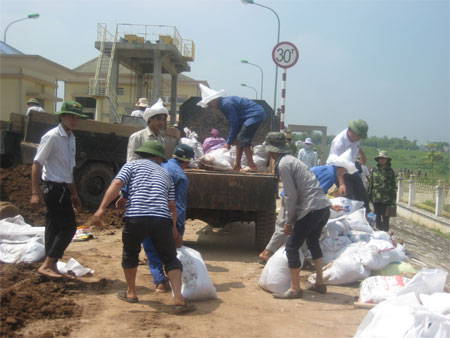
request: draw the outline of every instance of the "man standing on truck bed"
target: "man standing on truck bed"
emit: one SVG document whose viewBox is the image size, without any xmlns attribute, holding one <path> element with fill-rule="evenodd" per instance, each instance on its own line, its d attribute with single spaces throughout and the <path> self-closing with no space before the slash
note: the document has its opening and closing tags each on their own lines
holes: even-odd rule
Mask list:
<svg viewBox="0 0 450 338">
<path fill-rule="evenodd" d="M 139 131 L 132 134 L 129 138 L 127 150 L 127 162 L 141 158 L 135 152 L 135 150 L 142 146 L 146 142 L 150 140 L 157 141 L 163 145 L 164 145 L 164 139 L 161 132 L 166 122 L 168 114 L 168 110 L 164 106 L 163 102 L 160 97 L 157 102 L 149 108 L 146 109 L 143 114 L 143 118 L 147 123 L 147 127 Z"/>
<path fill-rule="evenodd" d="M 46 133 L 41 139 L 32 167 L 32 194 L 30 202 L 33 208 L 37 208 L 41 201 L 41 195 L 39 191 L 40 175 L 43 182 L 43 198 L 47 207 L 45 234 L 45 251 L 46 257 L 43 264 L 39 267 L 38 272 L 44 275 L 54 278 L 59 278 L 63 276 L 57 268 L 57 260 L 62 258 L 65 250 L 71 242 L 76 231 L 76 222 L 74 210 L 82 206 L 73 179 L 73 172 L 75 165 L 75 138 L 72 132 L 76 127 L 81 118 L 88 118 L 82 112 L 82 106 L 76 101 L 65 101 L 61 107 L 61 111 L 55 113 L 59 118 L 60 124 Z"/>
<path fill-rule="evenodd" d="M 256 171 L 256 166 L 253 161 L 252 155 L 251 144 L 253 138 L 259 126 L 266 117 L 266 113 L 260 105 L 249 99 L 235 96 L 225 96 L 225 90 L 215 91 L 201 84 L 200 85 L 202 100 L 196 104 L 203 108 L 219 109 L 231 123 L 230 127 L 229 134 L 225 148 L 229 149 L 233 144 L 236 145 L 236 159 L 232 170 L 240 171 L 241 167 L 241 162 L 242 154 L 245 153 L 249 166 L 252 171 Z"/>
<path fill-rule="evenodd" d="M 147 98 L 140 98 L 136 104 L 137 109 L 133 111 L 132 110 L 131 116 L 136 117 L 141 117 L 142 119 L 144 111 L 148 108 L 148 103 Z"/>
</svg>

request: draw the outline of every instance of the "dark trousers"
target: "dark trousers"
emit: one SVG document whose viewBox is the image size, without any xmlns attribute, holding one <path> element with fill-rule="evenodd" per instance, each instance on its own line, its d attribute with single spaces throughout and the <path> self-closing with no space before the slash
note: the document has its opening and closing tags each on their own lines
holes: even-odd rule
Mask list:
<svg viewBox="0 0 450 338">
<path fill-rule="evenodd" d="M 300 257 L 298 252 L 300 248 L 306 240 L 307 246 L 311 253 L 313 261 L 314 260 L 322 257 L 322 252 L 320 246 L 319 241 L 323 227 L 325 226 L 329 218 L 330 212 L 329 207 L 312 211 L 295 223 L 291 233 L 288 238 L 285 245 L 289 268 L 293 269 L 301 267 Z"/>
<path fill-rule="evenodd" d="M 46 182 L 43 183 L 43 198 L 47 207 L 45 234 L 45 252 L 47 257 L 58 259 L 63 257 L 64 252 L 72 240 L 76 230 L 76 225 L 75 214 L 72 206 L 71 195 L 70 191 L 65 183 Z"/>
<path fill-rule="evenodd" d="M 367 215 L 370 211 L 369 199 L 366 188 L 364 187 L 363 182 L 359 174 L 357 172 L 351 175 L 349 174 L 344 174 L 344 182 L 346 186 L 346 193 L 345 197 L 353 200 L 364 201 L 364 206 L 366 210 Z"/>
<path fill-rule="evenodd" d="M 383 231 L 389 231 L 389 223 L 390 217 L 386 216 L 386 212 L 389 205 L 381 203 L 373 203 L 374 209 L 376 216 L 376 228 Z"/>
<path fill-rule="evenodd" d="M 150 217 L 129 217 L 125 218 L 125 225 L 122 232 L 123 249 L 122 262 L 122 267 L 126 269 L 133 268 L 138 266 L 138 258 L 141 248 L 142 242 L 149 236 L 156 252 L 164 265 L 165 272 L 176 269 L 182 270 L 182 263 L 178 260 L 173 231 L 173 224 L 171 219 L 167 218 L 148 216 Z"/>
</svg>

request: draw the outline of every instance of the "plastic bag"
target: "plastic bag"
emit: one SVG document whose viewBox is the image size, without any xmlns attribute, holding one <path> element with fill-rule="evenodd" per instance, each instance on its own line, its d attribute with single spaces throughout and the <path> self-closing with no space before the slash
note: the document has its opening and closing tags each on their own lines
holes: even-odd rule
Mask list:
<svg viewBox="0 0 450 338">
<path fill-rule="evenodd" d="M 364 206 L 364 202 L 355 200 L 352 200 L 345 197 L 339 196 L 341 197 L 332 198 L 330 201 L 332 205 L 342 206 L 345 209 L 341 211 L 335 211 L 331 209 L 330 212 L 330 219 L 332 219 L 347 215 L 356 211 L 360 209 Z"/>
<path fill-rule="evenodd" d="M 209 153 L 201 157 L 198 161 L 199 167 L 205 169 L 210 170 L 227 171 L 232 170 L 232 165 L 234 161 L 231 156 L 230 151 L 225 148 L 221 148 L 212 151 Z"/>
<path fill-rule="evenodd" d="M 263 289 L 269 292 L 276 293 L 283 293 L 287 291 L 290 287 L 291 282 L 290 271 L 286 253 L 284 245 L 276 251 L 270 258 L 267 262 L 261 274 L 259 281 L 259 286 Z M 299 252 L 301 265 L 303 266 L 304 261 L 304 257 L 303 253 L 300 248 Z"/>
<path fill-rule="evenodd" d="M 338 156 L 339 155 L 333 154 L 329 155 L 329 156 L 327 160 L 328 164 L 333 165 L 337 167 L 342 167 L 346 169 L 349 174 L 352 174 L 358 171 L 353 160 L 352 159 L 351 153 L 352 149 L 347 149 L 345 152 Z"/>
<path fill-rule="evenodd" d="M 399 290 L 405 287 L 405 286 L 411 279 L 397 275 L 393 276 L 375 276 L 369 277 L 363 280 L 360 285 L 360 302 L 365 303 L 374 303 L 376 304 L 391 297 L 396 295 Z"/>
<path fill-rule="evenodd" d="M 203 148 L 202 144 L 198 141 L 198 134 L 186 127 L 183 129 L 186 135 L 186 137 L 181 138 L 179 141 L 180 144 L 186 144 L 190 146 L 194 151 L 194 157 L 193 162 L 196 162 L 200 157 L 204 155 Z"/>
<path fill-rule="evenodd" d="M 417 298 L 421 294 L 432 294 L 436 292 L 443 292 L 445 285 L 448 273 L 446 271 L 439 269 L 422 269 L 411 279 L 410 283 L 407 284 L 405 288 L 399 291 L 398 296 L 403 295 L 412 292 L 416 293 Z"/>
<path fill-rule="evenodd" d="M 177 249 L 177 256 L 183 265 L 182 278 L 182 287 L 181 291 L 184 298 L 191 300 L 205 300 L 215 298 L 217 298 L 216 290 L 209 276 L 208 271 L 200 253 L 194 249 L 184 246 Z"/>
<path fill-rule="evenodd" d="M 66 263 L 59 261 L 57 263 L 57 267 L 60 272 L 64 274 L 72 274 L 78 277 L 84 276 L 88 274 L 93 274 L 94 270 L 84 267 L 77 261 L 73 258 L 69 258 L 71 259 Z"/>
</svg>

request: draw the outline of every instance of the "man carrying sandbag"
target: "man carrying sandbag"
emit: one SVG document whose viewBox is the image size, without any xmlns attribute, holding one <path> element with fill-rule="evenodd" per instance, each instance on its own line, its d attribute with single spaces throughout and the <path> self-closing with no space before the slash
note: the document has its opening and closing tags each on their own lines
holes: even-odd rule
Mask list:
<svg viewBox="0 0 450 338">
<path fill-rule="evenodd" d="M 275 161 L 275 170 L 280 176 L 283 183 L 285 195 L 286 221 L 284 228 L 285 234 L 289 236 L 286 243 L 286 252 L 291 278 L 291 285 L 289 290 L 281 294 L 273 294 L 274 298 L 287 299 L 302 298 L 303 293 L 300 287 L 299 275 L 301 265 L 299 249 L 305 241 L 311 253 L 317 275 L 316 283 L 310 286 L 309 290 L 321 293 L 326 293 L 326 286 L 323 282 L 322 267 L 322 253 L 319 243 L 319 239 L 323 228 L 327 222 L 330 214 L 330 202 L 322 190 L 314 174 L 308 169 L 306 165 L 290 154 L 290 150 L 286 145 L 286 140 L 284 134 L 277 132 L 272 132 L 267 134 L 265 141 L 265 147 L 269 154 Z M 331 206 L 334 209 L 339 210 L 343 208 Z"/>
</svg>

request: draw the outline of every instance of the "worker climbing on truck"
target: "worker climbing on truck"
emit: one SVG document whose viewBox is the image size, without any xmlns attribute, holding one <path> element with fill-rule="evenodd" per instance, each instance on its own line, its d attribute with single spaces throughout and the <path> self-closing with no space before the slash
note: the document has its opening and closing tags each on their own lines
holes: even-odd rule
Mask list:
<svg viewBox="0 0 450 338">
<path fill-rule="evenodd" d="M 196 104 L 203 108 L 219 109 L 231 123 L 229 133 L 225 146 L 228 150 L 232 145 L 236 145 L 236 158 L 232 169 L 238 172 L 241 168 L 241 164 L 242 154 L 245 153 L 250 171 L 256 171 L 257 169 L 252 157 L 251 142 L 259 126 L 266 117 L 266 113 L 260 105 L 249 99 L 235 96 L 226 96 L 224 90 L 216 91 L 200 84 L 202 100 Z"/>
</svg>

